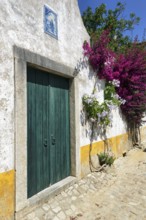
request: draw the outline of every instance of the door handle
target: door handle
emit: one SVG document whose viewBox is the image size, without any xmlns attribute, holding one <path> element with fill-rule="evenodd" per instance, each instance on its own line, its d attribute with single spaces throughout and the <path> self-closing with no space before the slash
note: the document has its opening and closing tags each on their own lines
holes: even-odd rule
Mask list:
<svg viewBox="0 0 146 220">
<path fill-rule="evenodd" d="M 51 141 L 52 145 L 55 145 L 56 144 L 56 140 L 53 136 L 52 134 L 51 136 Z"/>
<path fill-rule="evenodd" d="M 44 147 L 47 147 L 47 139 L 45 139 L 44 142 Z"/>
</svg>

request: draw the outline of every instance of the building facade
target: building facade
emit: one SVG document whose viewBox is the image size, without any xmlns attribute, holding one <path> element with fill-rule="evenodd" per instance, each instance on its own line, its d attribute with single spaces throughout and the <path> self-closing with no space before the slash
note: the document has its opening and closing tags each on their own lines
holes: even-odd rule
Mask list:
<svg viewBox="0 0 146 220">
<path fill-rule="evenodd" d="M 90 69 L 88 65 L 84 65 L 82 46 L 85 40 L 89 41 L 89 36 L 83 24 L 79 10 L 77 0 L 63 0 L 65 1 L 50 0 L 26 1 L 0 0 L 0 24 L 1 34 L 0 43 L 1 47 L 0 54 L 0 64 L 1 68 L 0 81 L 0 183 L 0 219 L 20 219 L 31 209 L 47 199 L 53 194 L 59 193 L 62 188 L 66 187 L 73 182 L 77 178 L 81 178 L 90 172 L 89 165 L 89 152 L 90 148 L 89 125 L 82 123 L 82 96 L 86 93 L 92 93 L 94 82 L 94 74 Z M 118 109 L 114 110 L 113 125 L 108 131 L 108 136 L 111 147 L 116 156 L 120 155 L 128 149 L 128 137 L 126 133 L 126 127 L 121 117 Z M 103 150 L 104 144 L 101 138 L 97 136 L 94 141 L 91 154 L 95 162 L 97 153 Z M 100 101 L 104 100 L 103 96 L 104 82 L 99 80 L 97 90 Z M 76 75 L 76 69 L 80 71 Z"/>
</svg>

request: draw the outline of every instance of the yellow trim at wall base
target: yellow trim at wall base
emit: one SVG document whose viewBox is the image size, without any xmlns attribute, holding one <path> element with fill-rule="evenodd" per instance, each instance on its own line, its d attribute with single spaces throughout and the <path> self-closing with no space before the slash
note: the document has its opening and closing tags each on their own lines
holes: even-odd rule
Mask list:
<svg viewBox="0 0 146 220">
<path fill-rule="evenodd" d="M 15 174 L 14 170 L 12 170 L 4 173 L 0 173 L 0 220 L 9 220 L 14 219 L 14 178 Z"/>
<path fill-rule="evenodd" d="M 128 139 L 128 134 L 122 134 L 108 139 L 108 142 L 109 146 L 114 154 L 115 154 L 115 157 L 117 157 L 121 155 L 126 151 L 130 149 L 131 146 Z M 90 145 L 85 145 L 87 146 L 83 146 L 80 148 L 80 152 L 81 170 L 81 177 L 85 176 L 86 175 L 90 172 L 89 165 L 89 157 Z M 99 141 L 92 144 L 91 155 L 92 156 L 94 156 L 101 152 L 104 152 L 104 146 L 105 146 L 103 141 Z"/>
</svg>

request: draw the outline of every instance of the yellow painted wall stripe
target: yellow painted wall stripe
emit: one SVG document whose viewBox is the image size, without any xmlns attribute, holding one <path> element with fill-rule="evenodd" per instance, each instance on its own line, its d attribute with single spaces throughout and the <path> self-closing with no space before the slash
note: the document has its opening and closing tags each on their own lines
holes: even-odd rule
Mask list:
<svg viewBox="0 0 146 220">
<path fill-rule="evenodd" d="M 115 154 L 115 157 L 121 156 L 124 152 L 128 151 L 132 146 L 132 144 L 128 137 L 128 134 L 126 133 L 108 139 L 109 146 L 114 154 Z M 90 172 L 89 165 L 89 156 L 90 144 L 83 146 L 80 149 L 80 153 L 81 171 L 81 177 L 85 176 L 86 175 Z M 92 144 L 91 155 L 91 156 L 96 155 L 101 152 L 104 152 L 104 143 L 103 141 L 99 141 Z M 142 127 L 141 128 L 141 138 L 142 142 L 146 142 L 146 126 Z"/>
<path fill-rule="evenodd" d="M 108 139 L 109 146 L 112 150 L 112 152 L 116 155 L 114 156 L 119 156 L 117 155 L 122 154 L 125 149 L 125 147 L 120 145 L 124 145 L 128 140 L 128 135 L 126 134 L 121 134 L 123 135 L 119 135 Z M 94 155 L 104 151 L 104 141 L 98 141 L 100 142 L 96 142 L 92 144 L 91 156 L 92 155 Z M 83 146 L 80 148 L 81 152 L 80 151 L 81 159 L 81 164 L 85 162 L 85 164 L 89 157 L 90 144 Z"/>
<path fill-rule="evenodd" d="M 0 174 L 0 220 L 9 220 L 13 219 L 14 215 L 14 178 L 15 174 L 14 170 L 12 170 L 7 172 L 1 173 Z"/>
<path fill-rule="evenodd" d="M 109 148 L 110 148 L 113 153 L 114 153 L 115 157 L 117 157 L 121 155 L 126 151 L 127 151 L 130 146 L 128 139 L 128 135 L 126 134 L 122 134 L 108 139 Z M 90 172 L 89 161 L 89 157 L 90 145 L 85 145 L 87 146 L 82 146 L 80 149 L 80 153 L 81 171 L 81 177 L 83 177 L 89 173 Z M 100 141 L 92 144 L 91 155 L 91 156 L 96 155 L 101 152 L 104 152 L 105 148 L 104 141 Z"/>
</svg>

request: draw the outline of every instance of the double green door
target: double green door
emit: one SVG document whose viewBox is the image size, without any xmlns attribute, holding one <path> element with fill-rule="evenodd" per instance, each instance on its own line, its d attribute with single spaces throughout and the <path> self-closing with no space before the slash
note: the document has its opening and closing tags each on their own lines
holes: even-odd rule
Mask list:
<svg viewBox="0 0 146 220">
<path fill-rule="evenodd" d="M 58 76 L 30 67 L 28 67 L 27 72 L 27 181 L 28 197 L 32 196 L 44 189 L 70 175 L 70 146 L 69 111 L 69 80 L 65 78 Z"/>
</svg>

